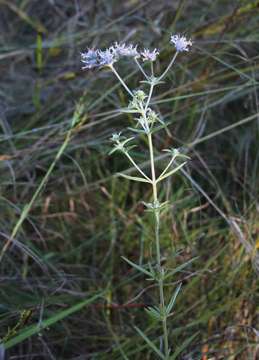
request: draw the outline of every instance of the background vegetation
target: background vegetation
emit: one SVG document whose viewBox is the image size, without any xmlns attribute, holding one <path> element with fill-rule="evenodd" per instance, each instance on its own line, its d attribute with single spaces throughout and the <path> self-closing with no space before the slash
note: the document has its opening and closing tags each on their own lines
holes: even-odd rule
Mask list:
<svg viewBox="0 0 259 360">
<path fill-rule="evenodd" d="M 171 33 L 183 33 L 193 38 L 194 44 L 191 54 L 180 54 L 176 66 L 154 99 L 169 126 L 156 137 L 156 146 L 162 149 L 170 146 L 186 148 L 191 158 L 185 173 L 169 180 L 161 190 L 164 197 L 173 204 L 162 219 L 163 256 L 172 268 L 197 257 L 184 271 L 178 272 L 168 290 L 168 297 L 179 283 L 183 283 L 170 324 L 171 347 L 180 351 L 176 359 L 255 359 L 259 356 L 258 297 L 259 248 L 258 231 L 258 93 L 259 1 L 203 0 L 192 1 L 80 0 L 0 0 L 1 87 L 0 94 L 0 231 L 1 245 L 0 358 L 23 359 L 154 359 L 153 355 L 134 329 L 135 324 L 159 342 L 156 326 L 146 315 L 144 308 L 153 304 L 155 290 L 144 278 L 121 259 L 123 255 L 140 264 L 147 259 L 152 241 L 152 222 L 139 200 L 149 201 L 152 190 L 116 177 L 116 171 L 131 171 L 123 156 L 108 157 L 110 134 L 130 124 L 132 118 L 119 116 L 115 109 L 127 104 L 126 94 L 107 70 L 87 72 L 81 71 L 80 54 L 88 46 L 107 47 L 114 41 L 128 41 L 162 49 L 156 68 L 163 69 L 173 51 L 169 43 Z M 125 62 L 120 67 L 120 73 L 134 89 L 139 79 L 133 64 Z M 137 155 L 140 163 L 145 161 L 144 147 Z M 163 161 L 157 153 L 158 163 Z"/>
</svg>

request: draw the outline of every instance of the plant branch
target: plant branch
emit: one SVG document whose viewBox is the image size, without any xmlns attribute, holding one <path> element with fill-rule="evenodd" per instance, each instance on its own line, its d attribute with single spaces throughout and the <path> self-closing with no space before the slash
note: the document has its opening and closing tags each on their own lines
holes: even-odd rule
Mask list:
<svg viewBox="0 0 259 360">
<path fill-rule="evenodd" d="M 124 81 L 120 76 L 116 70 L 113 66 L 113 65 L 108 66 L 110 67 L 110 68 L 119 80 L 122 85 L 126 90 L 129 94 L 130 95 L 133 97 L 134 96 L 132 92 L 128 87 Z"/>
<path fill-rule="evenodd" d="M 142 67 L 137 59 L 138 58 L 134 58 L 135 62 L 137 65 L 139 69 L 142 73 L 146 79 L 147 80 L 149 80 L 149 78 L 145 71 L 144 71 L 143 67 Z"/>
<path fill-rule="evenodd" d="M 170 69 L 174 63 L 178 54 L 178 52 L 176 52 L 171 61 L 165 70 L 162 74 L 158 79 L 158 81 L 160 81 L 165 77 L 167 73 Z"/>
<path fill-rule="evenodd" d="M 130 156 L 128 152 L 125 152 L 125 154 L 129 160 L 137 170 L 138 170 L 141 175 L 151 183 L 152 181 L 139 167 L 135 162 L 131 156 Z"/>
</svg>

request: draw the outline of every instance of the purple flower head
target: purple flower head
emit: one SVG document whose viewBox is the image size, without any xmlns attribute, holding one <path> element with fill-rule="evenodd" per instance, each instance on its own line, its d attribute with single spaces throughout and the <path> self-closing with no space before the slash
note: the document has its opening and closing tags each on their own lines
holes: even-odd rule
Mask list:
<svg viewBox="0 0 259 360">
<path fill-rule="evenodd" d="M 112 49 L 113 48 L 109 48 L 103 51 L 102 50 L 98 50 L 88 49 L 88 51 L 84 53 L 81 53 L 81 60 L 84 64 L 83 70 L 84 69 L 89 69 L 98 68 L 111 65 L 118 60 Z"/>
<path fill-rule="evenodd" d="M 88 51 L 83 53 L 81 53 L 81 60 L 84 64 L 84 65 L 82 69 L 91 69 L 97 67 L 99 67 L 98 51 L 92 49 L 88 49 Z"/>
<path fill-rule="evenodd" d="M 159 50 L 158 52 L 156 48 L 152 51 L 148 50 L 149 49 L 144 49 L 142 53 L 141 51 L 142 59 L 144 61 L 151 61 L 151 62 L 155 61 L 158 55 L 159 55 Z"/>
<path fill-rule="evenodd" d="M 120 57 L 121 56 L 132 57 L 136 58 L 139 57 L 139 54 L 137 50 L 137 46 L 135 46 L 132 44 L 127 45 L 124 43 L 118 43 L 116 42 L 112 48 L 116 56 Z"/>
<path fill-rule="evenodd" d="M 99 60 L 99 66 L 107 66 L 111 65 L 118 60 L 118 59 L 115 53 L 114 52 L 112 47 L 109 48 L 103 51 L 99 50 L 98 52 Z"/>
<path fill-rule="evenodd" d="M 172 35 L 170 41 L 175 47 L 178 52 L 189 51 L 189 46 L 192 46 L 192 42 L 191 40 L 187 40 L 185 36 L 181 36 L 178 34 L 176 35 Z"/>
</svg>

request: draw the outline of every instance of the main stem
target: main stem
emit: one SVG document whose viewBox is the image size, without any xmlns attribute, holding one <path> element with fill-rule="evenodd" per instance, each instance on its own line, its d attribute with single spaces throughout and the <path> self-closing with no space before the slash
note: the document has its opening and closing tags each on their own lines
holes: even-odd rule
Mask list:
<svg viewBox="0 0 259 360">
<path fill-rule="evenodd" d="M 160 299 L 160 310 L 163 320 L 162 319 L 163 326 L 164 348 L 165 360 L 169 360 L 169 347 L 168 338 L 167 321 L 164 294 L 163 272 L 161 264 L 160 238 L 159 234 L 160 220 L 159 209 L 154 209 L 155 227 L 155 235 L 156 253 L 156 257 L 158 272 L 159 297 Z M 148 132 L 148 138 L 150 157 L 151 169 L 152 181 L 153 195 L 154 205 L 156 204 L 158 199 L 157 194 L 157 187 L 156 178 L 153 149 L 152 134 Z"/>
</svg>

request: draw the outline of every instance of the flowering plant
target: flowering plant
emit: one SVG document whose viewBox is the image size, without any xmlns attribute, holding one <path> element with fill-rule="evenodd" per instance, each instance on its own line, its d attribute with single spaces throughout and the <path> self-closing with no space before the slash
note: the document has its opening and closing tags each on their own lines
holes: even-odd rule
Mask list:
<svg viewBox="0 0 259 360">
<path fill-rule="evenodd" d="M 159 290 L 159 305 L 146 308 L 147 313 L 154 319 L 162 323 L 163 337 L 163 344 L 159 349 L 139 328 L 135 328 L 138 332 L 157 355 L 163 359 L 168 360 L 171 352 L 169 341 L 167 321 L 172 311 L 177 295 L 180 290 L 180 285 L 166 304 L 164 287 L 166 279 L 176 271 L 167 270 L 162 264 L 161 259 L 160 239 L 159 232 L 161 211 L 167 206 L 167 202 L 160 202 L 158 194 L 158 187 L 159 183 L 174 174 L 186 164 L 188 157 L 180 152 L 179 149 L 163 149 L 170 155 L 170 160 L 162 172 L 158 175 L 155 167 L 153 137 L 154 132 L 159 131 L 164 124 L 158 113 L 153 109 L 151 100 L 153 93 L 155 87 L 161 83 L 171 69 L 179 53 L 184 52 L 188 52 L 192 44 L 191 40 L 187 40 L 185 36 L 173 35 L 169 42 L 175 47 L 176 51 L 168 65 L 164 71 L 160 76 L 155 76 L 154 71 L 154 63 L 160 52 L 156 49 L 152 50 L 146 49 L 139 51 L 137 47 L 132 44 L 116 43 L 105 50 L 99 50 L 89 49 L 80 55 L 84 65 L 83 69 L 89 69 L 106 67 L 110 68 L 126 91 L 130 98 L 129 105 L 124 111 L 135 115 L 136 125 L 134 128 L 129 128 L 133 133 L 146 136 L 148 145 L 150 166 L 150 175 L 146 174 L 142 168 L 136 162 L 132 156 L 131 149 L 136 146 L 131 144 L 135 139 L 135 135 L 128 138 L 119 133 L 114 133 L 111 138 L 114 145 L 109 154 L 119 151 L 123 153 L 135 169 L 138 175 L 134 176 L 119 174 L 123 177 L 133 181 L 143 182 L 152 186 L 153 198 L 151 203 L 144 203 L 147 210 L 153 213 L 154 219 L 155 244 L 156 264 L 150 262 L 145 266 L 138 265 L 130 260 L 123 257 L 126 262 L 156 283 Z M 149 89 L 148 94 L 141 89 L 131 90 L 115 69 L 114 64 L 124 57 L 132 58 L 144 77 L 143 83 L 148 85 Z M 141 61 L 150 63 L 150 74 L 147 74 L 141 64 Z M 185 265 L 183 263 L 181 270 Z"/>
</svg>

